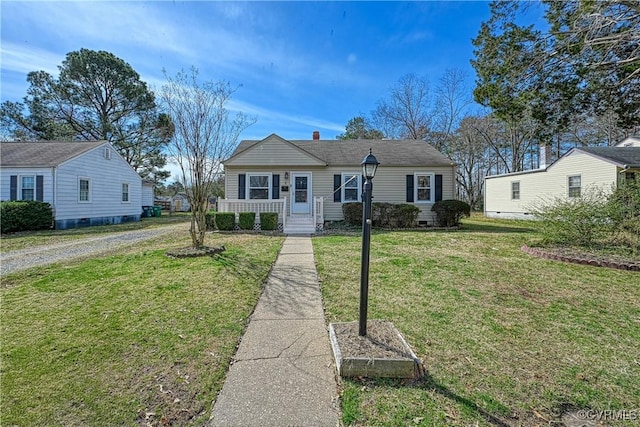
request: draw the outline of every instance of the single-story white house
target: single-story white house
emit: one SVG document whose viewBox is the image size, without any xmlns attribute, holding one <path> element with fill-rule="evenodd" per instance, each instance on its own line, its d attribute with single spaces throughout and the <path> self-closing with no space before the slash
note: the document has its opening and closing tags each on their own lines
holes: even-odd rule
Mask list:
<svg viewBox="0 0 640 427">
<path fill-rule="evenodd" d="M 277 212 L 285 233 L 313 232 L 323 227 L 325 221 L 343 220 L 342 207 L 344 203 L 361 201 L 362 186 L 361 163 L 370 150 L 380 163 L 373 184 L 373 202 L 412 203 L 420 208 L 419 221 L 424 224 L 434 223 L 435 215 L 430 209 L 436 201 L 455 198 L 455 164 L 425 141 L 405 140 L 321 140 L 316 130 L 311 140 L 288 140 L 273 134 L 261 140 L 245 140 L 240 143 L 230 158 L 224 161 L 226 198 L 218 200 L 218 210 L 237 213 L 242 211 L 265 212 Z"/>
<path fill-rule="evenodd" d="M 598 187 L 606 192 L 626 181 L 640 182 L 640 138 L 628 138 L 613 147 L 589 147 L 573 148 L 555 162 L 549 165 L 542 164 L 539 169 L 485 177 L 484 214 L 489 217 L 520 219 L 532 219 L 531 209 L 538 204 L 560 197 L 580 197 L 585 188 Z M 548 158 L 548 153 L 541 153 L 540 159 Z"/>
<path fill-rule="evenodd" d="M 140 220 L 142 209 L 142 180 L 135 171 L 108 142 L 99 141 L 95 142 L 0 142 L 0 200 L 34 200 L 47 202 L 52 206 L 56 230 L 83 226 L 119 223 Z"/>
</svg>

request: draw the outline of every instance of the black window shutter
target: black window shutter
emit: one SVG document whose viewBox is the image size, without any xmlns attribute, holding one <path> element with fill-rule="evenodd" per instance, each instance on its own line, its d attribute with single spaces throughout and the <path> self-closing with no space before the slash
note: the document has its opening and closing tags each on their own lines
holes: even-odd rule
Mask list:
<svg viewBox="0 0 640 427">
<path fill-rule="evenodd" d="M 17 200 L 17 175 L 11 175 L 10 178 L 10 200 Z"/>
<path fill-rule="evenodd" d="M 244 174 L 239 174 L 238 177 L 238 199 L 245 199 L 246 189 L 245 191 L 246 181 L 246 175 Z"/>
<path fill-rule="evenodd" d="M 334 186 L 333 201 L 336 202 L 341 202 L 341 193 L 340 189 L 341 183 L 341 179 L 342 179 L 340 174 L 334 174 Z"/>
<path fill-rule="evenodd" d="M 406 175 L 406 201 L 409 202 L 414 202 L 414 175 Z"/>
<path fill-rule="evenodd" d="M 272 176 L 272 199 L 279 199 L 279 190 L 280 182 L 279 178 L 280 176 L 279 174 L 275 174 L 273 175 Z"/>
<path fill-rule="evenodd" d="M 435 175 L 435 201 L 441 201 L 442 199 L 442 177 L 444 176 L 436 174 L 438 175 Z"/>
<path fill-rule="evenodd" d="M 36 200 L 39 201 L 43 201 L 43 176 L 41 175 L 37 175 L 36 178 Z"/>
</svg>

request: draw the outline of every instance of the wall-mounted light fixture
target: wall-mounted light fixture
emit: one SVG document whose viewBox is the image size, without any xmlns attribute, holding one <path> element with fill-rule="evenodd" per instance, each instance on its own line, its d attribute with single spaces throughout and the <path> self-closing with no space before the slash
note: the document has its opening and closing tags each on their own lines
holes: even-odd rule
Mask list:
<svg viewBox="0 0 640 427">
<path fill-rule="evenodd" d="M 289 178 L 289 172 L 285 172 L 284 176 L 285 180 L 288 180 Z"/>
</svg>

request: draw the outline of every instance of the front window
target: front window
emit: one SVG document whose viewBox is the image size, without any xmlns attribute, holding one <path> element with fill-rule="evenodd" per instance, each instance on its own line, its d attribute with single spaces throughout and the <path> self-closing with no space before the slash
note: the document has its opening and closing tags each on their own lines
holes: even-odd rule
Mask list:
<svg viewBox="0 0 640 427">
<path fill-rule="evenodd" d="M 361 175 L 352 173 L 346 173 L 342 175 L 342 180 L 343 184 L 342 189 L 342 202 L 359 202 L 361 194 Z"/>
<path fill-rule="evenodd" d="M 21 200 L 26 200 L 30 201 L 35 200 L 35 176 L 21 176 Z"/>
<path fill-rule="evenodd" d="M 122 202 L 129 202 L 129 184 L 127 183 L 123 183 L 122 186 Z"/>
<path fill-rule="evenodd" d="M 251 199 L 270 199 L 270 192 L 269 179 L 270 175 L 249 175 L 248 198 Z"/>
<path fill-rule="evenodd" d="M 416 195 L 415 200 L 418 202 L 431 202 L 433 199 L 433 190 L 432 188 L 434 179 L 432 174 L 416 174 Z"/>
<path fill-rule="evenodd" d="M 511 183 L 511 199 L 514 200 L 519 200 L 520 198 L 520 182 L 518 181 Z"/>
<path fill-rule="evenodd" d="M 78 198 L 79 202 L 90 202 L 90 180 L 87 178 L 80 178 L 79 181 L 79 189 Z"/>
<path fill-rule="evenodd" d="M 580 174 L 575 176 L 569 176 L 568 179 L 568 196 L 571 197 L 580 197 L 581 195 L 581 178 Z"/>
</svg>

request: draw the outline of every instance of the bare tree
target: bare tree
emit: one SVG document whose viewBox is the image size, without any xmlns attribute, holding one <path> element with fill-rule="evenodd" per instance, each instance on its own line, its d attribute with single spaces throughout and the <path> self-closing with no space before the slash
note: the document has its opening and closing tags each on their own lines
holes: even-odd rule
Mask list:
<svg viewBox="0 0 640 427">
<path fill-rule="evenodd" d="M 383 132 L 387 138 L 401 138 L 421 140 L 425 138 L 431 128 L 433 117 L 429 83 L 426 77 L 418 77 L 414 74 L 407 74 L 400 78 L 395 86 L 391 87 L 388 99 L 381 99 L 372 114 L 375 127 Z"/>
<path fill-rule="evenodd" d="M 465 109 L 474 102 L 470 95 L 471 91 L 465 86 L 466 73 L 459 69 L 454 68 L 452 69 L 447 69 L 442 77 L 436 90 L 436 97 L 433 116 L 434 118 L 433 128 L 436 130 L 430 134 L 427 140 L 439 150 L 443 150 L 463 117 Z"/>
<path fill-rule="evenodd" d="M 232 87 L 228 81 L 208 81 L 200 83 L 198 79 L 198 70 L 192 66 L 190 74 L 182 71 L 172 78 L 164 72 L 168 82 L 162 89 L 162 100 L 175 128 L 174 136 L 169 146 L 170 154 L 181 170 L 181 180 L 186 192 L 192 211 L 190 232 L 193 248 L 201 248 L 204 244 L 206 225 L 205 217 L 208 199 L 212 191 L 216 176 L 221 171 L 221 161 L 229 157 L 236 145 L 241 132 L 255 122 L 255 118 L 250 118 L 240 112 L 231 117 L 227 105 L 237 89 Z"/>
</svg>

